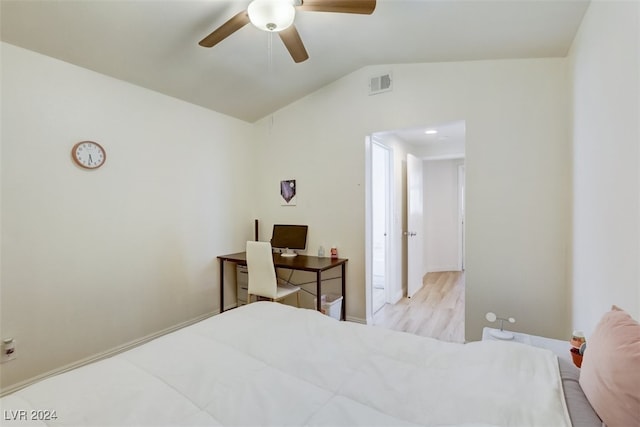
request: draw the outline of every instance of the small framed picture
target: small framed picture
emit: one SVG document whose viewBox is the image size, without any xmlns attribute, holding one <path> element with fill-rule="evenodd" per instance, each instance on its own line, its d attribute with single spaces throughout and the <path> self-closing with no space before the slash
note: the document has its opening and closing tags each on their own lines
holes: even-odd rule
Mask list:
<svg viewBox="0 0 640 427">
<path fill-rule="evenodd" d="M 295 178 L 290 180 L 284 180 L 280 181 L 281 206 L 295 206 L 297 202 L 297 193 L 296 182 Z"/>
</svg>

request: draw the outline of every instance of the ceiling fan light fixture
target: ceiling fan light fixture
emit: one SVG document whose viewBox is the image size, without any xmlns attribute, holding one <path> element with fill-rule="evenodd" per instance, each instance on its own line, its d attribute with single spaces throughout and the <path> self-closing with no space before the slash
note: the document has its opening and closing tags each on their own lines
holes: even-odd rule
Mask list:
<svg viewBox="0 0 640 427">
<path fill-rule="evenodd" d="M 272 32 L 278 32 L 290 27 L 293 23 L 295 16 L 295 8 L 291 0 L 254 0 L 249 5 L 247 11 L 250 20 L 253 25 L 262 30 Z"/>
</svg>

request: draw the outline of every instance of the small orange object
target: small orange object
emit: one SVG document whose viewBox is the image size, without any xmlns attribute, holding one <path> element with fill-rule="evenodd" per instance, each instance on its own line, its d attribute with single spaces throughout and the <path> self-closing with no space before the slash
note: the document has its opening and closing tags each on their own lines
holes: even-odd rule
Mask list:
<svg viewBox="0 0 640 427">
<path fill-rule="evenodd" d="M 338 254 L 337 249 L 336 247 L 332 247 L 330 251 L 331 257 L 332 258 L 338 258 Z"/>
<path fill-rule="evenodd" d="M 570 350 L 571 355 L 573 360 L 573 363 L 579 368 L 580 368 L 582 363 L 583 357 L 582 353 L 581 355 L 578 348 L 572 347 Z"/>
</svg>

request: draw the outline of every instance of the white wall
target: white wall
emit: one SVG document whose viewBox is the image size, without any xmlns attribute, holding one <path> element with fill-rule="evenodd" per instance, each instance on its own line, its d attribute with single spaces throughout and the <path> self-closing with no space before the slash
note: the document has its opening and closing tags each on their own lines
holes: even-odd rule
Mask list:
<svg viewBox="0 0 640 427">
<path fill-rule="evenodd" d="M 439 159 L 445 159 L 464 158 L 465 154 L 465 143 L 464 139 L 457 139 L 455 140 L 446 140 L 436 144 L 429 144 L 419 147 L 414 146 L 415 148 L 416 156 L 420 158 Z"/>
<path fill-rule="evenodd" d="M 458 270 L 459 253 L 458 222 L 459 217 L 458 188 L 458 166 L 463 164 L 463 160 L 427 160 L 423 162 L 424 194 L 424 263 L 427 272 L 452 271 Z"/>
<path fill-rule="evenodd" d="M 364 230 L 365 136 L 378 131 L 413 127 L 423 124 L 466 120 L 467 234 L 467 286 L 466 339 L 480 339 L 485 313 L 490 310 L 517 317 L 519 330 L 550 336 L 564 337 L 568 329 L 566 272 L 569 219 L 569 155 L 567 62 L 562 58 L 453 63 L 393 65 L 394 91 L 367 97 L 367 77 L 376 71 L 376 66 L 361 69 L 260 121 L 257 125 L 260 143 L 256 202 L 263 220 L 270 224 L 276 221 L 302 222 L 310 225 L 310 249 L 322 244 L 337 243 L 341 256 L 349 258 L 347 288 L 347 315 L 352 318 L 365 319 Z M 283 208 L 276 202 L 277 182 L 284 178 L 298 178 L 300 195 L 297 208 Z"/>
<path fill-rule="evenodd" d="M 2 61 L 2 198 L 1 337 L 16 337 L 18 359 L 2 366 L 2 388 L 218 310 L 218 281 L 216 255 L 241 250 L 244 241 L 251 236 L 252 224 L 248 193 L 252 179 L 246 167 L 252 125 L 81 68 L 3 43 L 1 47 Z M 75 166 L 69 154 L 75 142 L 87 139 L 98 141 L 107 149 L 107 161 L 102 168 L 90 172 Z"/>
<path fill-rule="evenodd" d="M 640 2 L 606 2 L 594 1 L 589 7 L 570 53 L 573 93 L 573 266 L 572 295 L 572 326 L 590 333 L 601 316 L 615 304 L 629 311 L 636 319 L 640 318 L 640 174 L 640 129 L 640 64 Z"/>
</svg>

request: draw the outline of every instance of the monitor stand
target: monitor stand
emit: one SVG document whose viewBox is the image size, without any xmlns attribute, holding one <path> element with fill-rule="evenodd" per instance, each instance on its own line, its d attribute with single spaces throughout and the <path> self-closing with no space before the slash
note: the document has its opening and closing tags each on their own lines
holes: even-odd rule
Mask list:
<svg viewBox="0 0 640 427">
<path fill-rule="evenodd" d="M 284 257 L 288 258 L 292 257 L 296 257 L 297 255 L 298 254 L 294 252 L 291 252 L 287 253 L 281 253 L 281 256 Z"/>
</svg>

